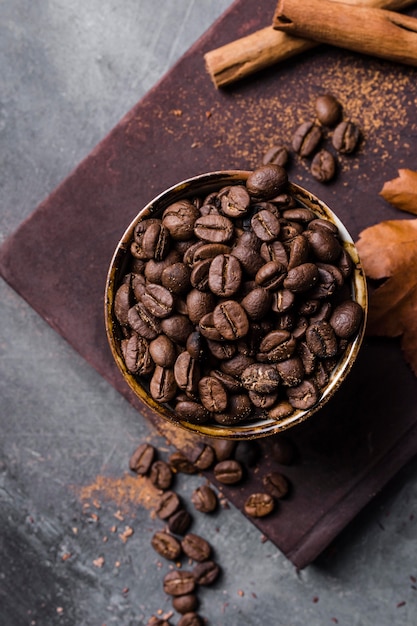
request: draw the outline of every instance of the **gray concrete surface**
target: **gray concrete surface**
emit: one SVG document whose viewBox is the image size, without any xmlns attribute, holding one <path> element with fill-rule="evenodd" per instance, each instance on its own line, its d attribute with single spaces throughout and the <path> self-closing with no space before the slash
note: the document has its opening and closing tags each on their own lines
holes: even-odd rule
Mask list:
<svg viewBox="0 0 417 626">
<path fill-rule="evenodd" d="M 119 395 L 88 366 L 11 288 L 0 282 L 0 625 L 5 626 L 141 626 L 157 611 L 168 612 L 171 607 L 160 585 L 166 565 L 160 566 L 149 540 L 159 525 L 139 504 L 134 520 L 124 518 L 116 497 L 108 505 L 95 508 L 93 499 L 82 501 L 70 486 L 90 483 L 95 476 L 124 474 L 133 445 L 146 437 L 168 453 L 169 448 Z M 197 38 L 230 5 L 230 0 L 203 1 L 125 0 L 71 0 L 1 0 L 0 5 L 0 242 L 4 241 L 33 210 Z M 198 517 L 195 529 L 212 542 L 224 572 L 218 584 L 203 591 L 200 611 L 210 626 L 326 626 L 411 626 L 417 623 L 417 461 L 409 465 L 355 521 L 318 562 L 299 572 L 234 508 L 220 510 L 214 518 Z M 196 476 L 178 481 L 179 492 L 187 499 L 201 478 Z M 128 524 L 136 531 L 124 544 L 118 535 Z M 104 557 L 103 567 L 96 567 L 99 557 Z M 110 531 L 116 522 L 118 533 Z"/>
</svg>

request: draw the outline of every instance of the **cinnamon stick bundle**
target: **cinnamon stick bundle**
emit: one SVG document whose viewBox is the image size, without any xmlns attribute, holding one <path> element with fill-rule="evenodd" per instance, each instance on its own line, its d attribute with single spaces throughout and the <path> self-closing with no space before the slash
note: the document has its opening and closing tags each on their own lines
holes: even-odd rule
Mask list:
<svg viewBox="0 0 417 626">
<path fill-rule="evenodd" d="M 318 42 L 330 44 L 354 51 L 417 67 L 417 18 L 402 15 L 393 11 L 361 6 L 352 7 L 345 3 L 335 3 L 328 0 L 310 0 L 306 3 L 300 0 L 279 0 L 273 20 L 273 28 L 297 36 L 305 37 Z"/>
<path fill-rule="evenodd" d="M 318 44 L 314 41 L 299 37 L 294 37 L 287 33 L 276 30 L 270 25 L 247 36 L 233 41 L 216 49 L 207 52 L 204 56 L 206 68 L 214 84 L 218 88 L 223 87 L 272 65 L 276 64 L 310 49 Z M 417 0 L 344 0 L 349 4 L 383 8 L 395 11 L 403 10 L 414 4 Z"/>
</svg>

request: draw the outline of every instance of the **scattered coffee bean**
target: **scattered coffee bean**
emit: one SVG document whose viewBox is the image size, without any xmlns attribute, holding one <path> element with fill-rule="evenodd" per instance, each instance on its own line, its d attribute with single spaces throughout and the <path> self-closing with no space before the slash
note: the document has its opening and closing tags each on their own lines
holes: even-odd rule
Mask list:
<svg viewBox="0 0 417 626">
<path fill-rule="evenodd" d="M 169 464 L 173 471 L 188 474 L 195 474 L 197 470 L 195 465 L 187 458 L 180 452 L 178 451 L 171 454 L 169 458 Z"/>
<path fill-rule="evenodd" d="M 220 568 L 218 564 L 211 560 L 209 560 L 197 564 L 194 568 L 192 572 L 194 579 L 196 584 L 204 586 L 213 584 L 216 581 L 220 574 Z"/>
<path fill-rule="evenodd" d="M 244 511 L 252 517 L 263 517 L 270 514 L 274 509 L 274 501 L 271 495 L 267 493 L 254 493 L 247 498 L 244 505 Z"/>
<path fill-rule="evenodd" d="M 335 129 L 333 134 L 332 141 L 334 148 L 339 152 L 343 154 L 349 154 L 355 151 L 358 146 L 361 135 L 359 127 L 353 122 L 349 120 L 344 120 Z"/>
<path fill-rule="evenodd" d="M 302 157 L 309 157 L 316 149 L 322 139 L 322 131 L 320 127 L 313 122 L 304 122 L 295 131 L 292 141 L 292 146 L 295 152 L 299 154 Z"/>
<path fill-rule="evenodd" d="M 156 509 L 156 513 L 160 519 L 164 520 L 169 518 L 181 508 L 181 502 L 179 496 L 173 491 L 166 491 L 160 498 Z"/>
<path fill-rule="evenodd" d="M 325 94 L 318 97 L 315 102 L 315 110 L 317 118 L 322 125 L 329 127 L 333 127 L 340 121 L 342 114 L 342 105 L 332 94 Z"/>
<path fill-rule="evenodd" d="M 148 443 L 144 443 L 139 445 L 130 458 L 129 463 L 130 469 L 140 475 L 144 475 L 147 474 L 152 464 L 155 457 L 156 452 L 154 446 Z"/>
<path fill-rule="evenodd" d="M 262 161 L 263 165 L 271 164 L 278 165 L 284 167 L 288 164 L 289 156 L 288 149 L 284 146 L 272 146 L 264 155 Z"/>
<path fill-rule="evenodd" d="M 277 472 L 271 472 L 264 475 L 262 479 L 263 485 L 266 491 L 272 496 L 279 499 L 283 498 L 288 494 L 289 490 L 289 483 L 287 478 L 283 475 Z"/>
<path fill-rule="evenodd" d="M 174 537 L 170 534 L 163 531 L 157 531 L 153 536 L 151 541 L 151 545 L 159 555 L 169 560 L 174 560 L 178 559 L 181 554 L 181 545 L 179 541 Z"/>
<path fill-rule="evenodd" d="M 317 153 L 313 157 L 311 165 L 311 172 L 314 178 L 320 182 L 324 183 L 329 181 L 333 179 L 336 173 L 336 161 L 333 155 L 326 149 L 322 149 Z"/>
<path fill-rule="evenodd" d="M 186 594 L 181 596 L 177 596 L 173 597 L 172 604 L 173 608 L 180 614 L 186 614 L 195 611 L 198 607 L 198 599 L 195 594 L 189 593 L 191 594 Z"/>
<path fill-rule="evenodd" d="M 192 533 L 188 533 L 181 541 L 181 545 L 182 549 L 187 556 L 195 561 L 200 562 L 208 560 L 211 554 L 211 546 L 205 539 L 198 535 Z"/>
<path fill-rule="evenodd" d="M 193 463 L 198 470 L 205 470 L 212 466 L 214 462 L 215 458 L 215 453 L 213 447 L 209 445 L 204 445 L 201 449 L 197 449 L 193 455 L 191 459 Z"/>
<path fill-rule="evenodd" d="M 208 485 L 202 485 L 194 490 L 191 496 L 191 500 L 193 505 L 194 505 L 195 509 L 203 513 L 210 513 L 216 510 L 218 503 L 218 499 L 216 494 L 212 488 Z"/>
<path fill-rule="evenodd" d="M 168 527 L 171 532 L 178 535 L 184 535 L 189 529 L 192 523 L 192 519 L 190 514 L 184 509 L 180 509 L 169 516 L 167 520 Z"/>
<path fill-rule="evenodd" d="M 165 576 L 163 582 L 163 587 L 166 594 L 173 596 L 182 596 L 193 592 L 196 584 L 196 579 L 192 572 L 184 570 L 171 570 Z"/>
<path fill-rule="evenodd" d="M 152 483 L 156 488 L 161 490 L 165 490 L 169 489 L 172 483 L 173 477 L 172 471 L 169 465 L 164 461 L 160 460 L 153 463 L 150 468 L 150 479 Z"/>
<path fill-rule="evenodd" d="M 234 484 L 239 483 L 243 476 L 243 468 L 241 464 L 237 461 L 232 459 L 219 462 L 214 467 L 214 475 L 217 480 L 223 484 Z"/>
</svg>

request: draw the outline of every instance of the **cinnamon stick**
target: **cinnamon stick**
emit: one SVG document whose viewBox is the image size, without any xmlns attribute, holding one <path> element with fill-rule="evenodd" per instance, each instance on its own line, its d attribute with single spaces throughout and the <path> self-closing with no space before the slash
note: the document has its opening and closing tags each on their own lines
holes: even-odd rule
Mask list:
<svg viewBox="0 0 417 626">
<path fill-rule="evenodd" d="M 276 30 L 270 25 L 249 35 L 207 52 L 204 56 L 206 68 L 215 86 L 220 88 L 246 77 L 269 66 L 276 64 L 301 53 L 317 45 L 314 41 L 291 36 L 290 34 Z M 345 0 L 347 4 L 381 7 L 395 11 L 403 10 L 414 4 L 417 0 Z"/>
<path fill-rule="evenodd" d="M 352 7 L 345 3 L 335 3 L 328 0 L 309 0 L 307 4 L 301 0 L 279 0 L 273 20 L 273 27 L 287 33 L 297 36 L 305 37 L 318 42 L 330 44 L 354 51 L 417 67 L 417 18 L 402 15 L 396 12 L 383 9 L 358 6 Z"/>
</svg>

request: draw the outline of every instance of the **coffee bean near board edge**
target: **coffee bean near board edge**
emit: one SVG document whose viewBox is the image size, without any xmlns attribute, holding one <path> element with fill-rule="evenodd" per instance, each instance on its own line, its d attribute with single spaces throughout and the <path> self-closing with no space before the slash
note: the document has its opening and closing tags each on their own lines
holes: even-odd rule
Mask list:
<svg viewBox="0 0 417 626">
<path fill-rule="evenodd" d="M 214 467 L 214 475 L 217 480 L 223 484 L 234 484 L 239 483 L 243 476 L 243 466 L 237 461 L 232 459 L 219 462 Z"/>
<path fill-rule="evenodd" d="M 184 535 L 190 527 L 192 523 L 192 518 L 188 511 L 182 508 L 181 508 L 173 514 L 168 517 L 167 522 L 168 527 L 171 532 L 178 535 Z"/>
<path fill-rule="evenodd" d="M 169 464 L 171 468 L 174 472 L 178 472 L 186 474 L 195 474 L 197 470 L 194 464 L 184 455 L 178 451 L 172 453 L 169 458 Z"/>
<path fill-rule="evenodd" d="M 278 472 L 269 472 L 263 476 L 262 481 L 264 487 L 267 492 L 272 496 L 279 499 L 284 498 L 288 494 L 289 490 L 289 481 L 285 476 Z"/>
<path fill-rule="evenodd" d="M 147 474 L 154 460 L 156 453 L 155 447 L 148 443 L 143 443 L 138 446 L 131 456 L 129 461 L 129 465 L 130 469 L 140 475 L 144 475 Z"/>
<path fill-rule="evenodd" d="M 165 576 L 163 582 L 163 588 L 165 593 L 172 596 L 181 596 L 193 592 L 195 588 L 196 582 L 195 578 L 192 572 L 184 570 L 171 570 Z"/>
<path fill-rule="evenodd" d="M 202 470 L 208 469 L 214 462 L 215 458 L 215 454 L 214 450 L 212 446 L 205 443 L 202 447 L 198 447 L 194 446 L 192 451 L 190 452 L 189 457 L 191 461 L 197 469 Z"/>
<path fill-rule="evenodd" d="M 259 492 L 250 495 L 245 502 L 244 507 L 245 512 L 252 517 L 263 517 L 270 514 L 274 509 L 274 502 L 273 498 L 270 494 L 266 493 Z"/>
<path fill-rule="evenodd" d="M 160 460 L 153 463 L 150 468 L 150 479 L 153 485 L 158 489 L 163 490 L 167 490 L 171 486 L 173 478 L 173 474 L 171 469 L 165 461 Z"/>
<path fill-rule="evenodd" d="M 190 558 L 195 561 L 200 562 L 208 560 L 211 554 L 211 547 L 209 543 L 202 537 L 193 533 L 189 533 L 185 535 L 181 542 L 181 546 L 184 553 Z"/>
<path fill-rule="evenodd" d="M 177 512 L 181 507 L 181 501 L 177 493 L 173 491 L 166 491 L 160 498 L 157 505 L 156 509 L 156 513 L 159 518 L 163 520 L 167 519 Z"/>
<path fill-rule="evenodd" d="M 201 485 L 195 489 L 191 495 L 191 501 L 195 509 L 203 513 L 210 513 L 216 510 L 218 503 L 218 499 L 216 494 L 214 490 L 208 485 Z"/>
<path fill-rule="evenodd" d="M 155 551 L 161 556 L 169 560 L 174 560 L 178 559 L 181 554 L 182 549 L 179 541 L 174 537 L 170 534 L 164 531 L 156 531 L 151 540 L 151 544 Z"/>
<path fill-rule="evenodd" d="M 219 576 L 221 571 L 219 565 L 215 562 L 211 560 L 207 560 L 197 564 L 193 569 L 192 572 L 195 581 L 198 585 L 207 586 L 213 584 Z"/>
</svg>

